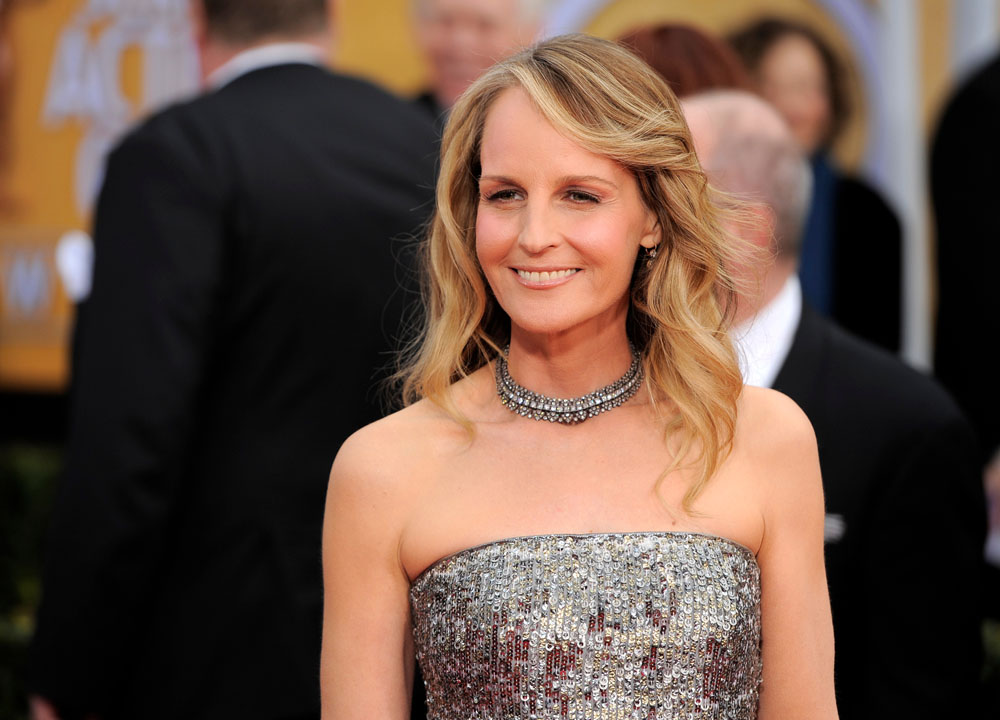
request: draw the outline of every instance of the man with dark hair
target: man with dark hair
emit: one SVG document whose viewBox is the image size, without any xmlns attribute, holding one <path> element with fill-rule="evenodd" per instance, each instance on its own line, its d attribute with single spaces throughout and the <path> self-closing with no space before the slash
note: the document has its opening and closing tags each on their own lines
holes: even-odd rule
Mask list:
<svg viewBox="0 0 1000 720">
<path fill-rule="evenodd" d="M 373 384 L 377 368 L 385 366 L 400 311 L 392 240 L 416 231 L 432 207 L 434 130 L 422 112 L 365 82 L 333 74 L 322 67 L 329 43 L 324 0 L 203 0 L 197 38 L 209 92 L 154 116 L 128 135 L 111 154 L 96 214 L 93 292 L 81 307 L 74 344 L 71 435 L 54 514 L 32 663 L 35 717 L 297 719 L 319 716 L 318 667 L 321 632 L 321 529 L 328 472 L 339 445 L 353 430 L 380 415 Z"/>
<path fill-rule="evenodd" d="M 826 560 L 836 645 L 836 689 L 839 714 L 846 720 L 979 718 L 981 657 L 980 614 L 985 507 L 971 427 L 948 395 L 934 382 L 873 345 L 848 334 L 815 312 L 804 299 L 796 272 L 809 193 L 809 168 L 776 110 L 755 96 L 735 91 L 719 91 L 686 99 L 684 109 L 702 164 L 715 187 L 754 201 L 752 221 L 737 223 L 733 233 L 775 258 L 761 273 L 744 270 L 732 334 L 740 353 L 745 383 L 781 390 L 800 405 L 816 431 L 826 504 Z"/>
</svg>

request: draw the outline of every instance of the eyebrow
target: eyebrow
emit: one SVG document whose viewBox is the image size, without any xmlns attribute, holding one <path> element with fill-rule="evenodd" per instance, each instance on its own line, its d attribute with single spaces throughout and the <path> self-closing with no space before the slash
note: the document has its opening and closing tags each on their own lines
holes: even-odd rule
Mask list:
<svg viewBox="0 0 1000 720">
<path fill-rule="evenodd" d="M 569 185 L 577 183 L 597 183 L 612 188 L 617 189 L 617 184 L 605 178 L 599 176 L 589 175 L 583 176 L 564 176 L 557 179 L 556 183 L 559 185 Z M 490 175 L 484 175 L 479 178 L 480 183 L 485 181 L 516 185 L 520 184 L 506 176 Z"/>
</svg>

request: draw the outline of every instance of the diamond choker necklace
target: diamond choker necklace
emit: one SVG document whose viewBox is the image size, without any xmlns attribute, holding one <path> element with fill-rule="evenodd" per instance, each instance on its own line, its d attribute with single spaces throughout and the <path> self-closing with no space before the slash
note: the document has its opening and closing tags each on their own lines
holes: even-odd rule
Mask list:
<svg viewBox="0 0 1000 720">
<path fill-rule="evenodd" d="M 639 354 L 630 343 L 632 362 L 625 374 L 612 384 L 577 398 L 552 398 L 533 392 L 516 383 L 510 375 L 506 358 L 509 352 L 509 345 L 505 347 L 503 353 L 497 357 L 495 374 L 497 393 L 502 404 L 514 413 L 531 419 L 568 424 L 576 424 L 621 405 L 635 395 L 644 377 Z"/>
</svg>

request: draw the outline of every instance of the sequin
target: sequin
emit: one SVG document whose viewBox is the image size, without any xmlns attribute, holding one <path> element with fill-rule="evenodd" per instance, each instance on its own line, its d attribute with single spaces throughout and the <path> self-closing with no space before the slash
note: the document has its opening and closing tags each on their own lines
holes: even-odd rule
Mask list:
<svg viewBox="0 0 1000 720">
<path fill-rule="evenodd" d="M 410 595 L 417 658 L 425 675 L 430 720 L 525 720 L 567 718 L 582 720 L 752 720 L 756 718 L 761 677 L 759 569 L 751 550 L 723 538 L 695 533 L 644 532 L 578 535 L 544 535 L 506 539 L 464 550 L 438 561 L 412 583 Z"/>
</svg>

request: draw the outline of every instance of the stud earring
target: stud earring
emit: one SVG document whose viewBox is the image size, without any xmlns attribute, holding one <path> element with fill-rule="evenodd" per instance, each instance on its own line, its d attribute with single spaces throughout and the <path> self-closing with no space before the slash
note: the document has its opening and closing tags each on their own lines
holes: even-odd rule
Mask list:
<svg viewBox="0 0 1000 720">
<path fill-rule="evenodd" d="M 652 261 L 657 257 L 658 253 L 658 245 L 653 246 L 646 249 L 647 262 L 646 263 L 647 267 L 650 267 L 652 265 Z"/>
</svg>

